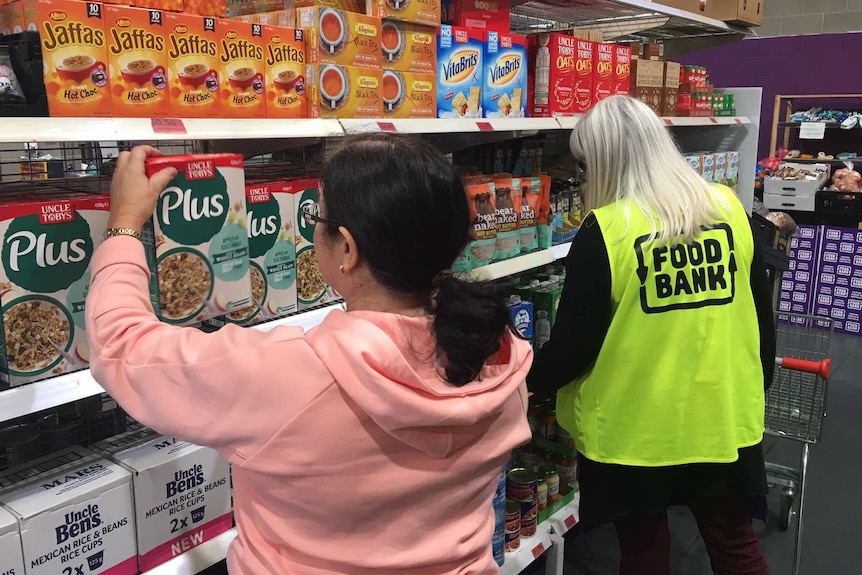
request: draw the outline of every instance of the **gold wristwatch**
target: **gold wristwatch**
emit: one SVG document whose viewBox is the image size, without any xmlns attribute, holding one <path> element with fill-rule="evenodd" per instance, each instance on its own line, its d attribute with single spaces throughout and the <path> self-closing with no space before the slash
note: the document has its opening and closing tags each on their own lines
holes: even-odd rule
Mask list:
<svg viewBox="0 0 862 575">
<path fill-rule="evenodd" d="M 130 228 L 109 228 L 105 231 L 103 239 L 106 239 L 117 236 L 130 236 L 136 239 L 141 240 L 141 234 L 137 230 Z"/>
</svg>

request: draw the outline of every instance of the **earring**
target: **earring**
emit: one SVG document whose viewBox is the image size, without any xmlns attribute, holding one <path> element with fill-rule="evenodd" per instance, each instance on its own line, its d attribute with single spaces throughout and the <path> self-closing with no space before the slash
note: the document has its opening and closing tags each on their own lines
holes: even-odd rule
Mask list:
<svg viewBox="0 0 862 575">
<path fill-rule="evenodd" d="M 343 273 L 344 273 L 344 266 L 342 263 L 339 267 L 340 272 Z"/>
</svg>

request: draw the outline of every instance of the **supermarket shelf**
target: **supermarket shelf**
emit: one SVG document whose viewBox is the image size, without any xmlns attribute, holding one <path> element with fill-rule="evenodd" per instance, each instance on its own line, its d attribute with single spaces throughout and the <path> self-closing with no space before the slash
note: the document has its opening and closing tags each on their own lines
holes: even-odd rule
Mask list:
<svg viewBox="0 0 862 575">
<path fill-rule="evenodd" d="M 474 269 L 469 277 L 478 281 L 490 281 L 499 279 L 524 272 L 534 268 L 540 267 L 554 262 L 555 258 L 551 249 L 546 249 L 502 261 L 494 263 L 478 268 Z"/>
<path fill-rule="evenodd" d="M 674 127 L 683 127 L 706 126 L 714 125 L 721 126 L 746 125 L 751 123 L 750 119 L 746 117 L 739 117 L 734 116 L 730 117 L 668 117 L 662 118 L 667 125 Z"/>
<path fill-rule="evenodd" d="M 0 423 L 37 412 L 103 393 L 104 389 L 95 381 L 89 370 L 81 370 L 0 392 Z M 278 326 L 300 326 L 306 331 L 319 324 L 333 309 L 344 309 L 340 303 L 332 306 L 322 307 L 252 327 L 266 332 Z"/>
<path fill-rule="evenodd" d="M 143 575 L 194 575 L 208 568 L 225 559 L 229 547 L 237 534 L 236 527 L 202 544 L 142 574 Z"/>
<path fill-rule="evenodd" d="M 701 16 L 694 13 L 665 6 L 649 0 L 579 0 L 575 2 L 550 2 L 546 0 L 528 0 L 522 3 L 517 0 L 512 4 L 511 29 L 523 32 L 536 32 L 540 30 L 595 29 L 601 30 L 607 40 L 616 40 L 625 38 L 663 40 L 667 39 L 737 34 L 750 35 L 750 29 L 732 27 L 721 21 Z"/>
<path fill-rule="evenodd" d="M 561 128 L 555 118 L 485 119 L 443 119 L 428 118 L 424 119 L 395 119 L 389 120 L 347 119 L 339 120 L 346 134 L 352 134 L 372 132 L 392 132 L 422 134 L 449 133 L 463 133 L 519 131 L 557 130 Z"/>
<path fill-rule="evenodd" d="M 556 261 L 557 260 L 567 257 L 571 246 L 571 242 L 552 246 L 551 250 Z"/>
<path fill-rule="evenodd" d="M 538 525 L 536 536 L 522 539 L 519 549 L 514 552 L 506 552 L 505 557 L 505 563 L 500 569 L 500 575 L 516 575 L 525 569 L 551 547 L 550 532 L 552 528 L 555 533 L 562 535 L 566 533 L 578 523 L 579 519 L 578 509 L 580 498 L 579 492 L 574 495 L 573 501 L 561 509 L 546 521 Z"/>
</svg>

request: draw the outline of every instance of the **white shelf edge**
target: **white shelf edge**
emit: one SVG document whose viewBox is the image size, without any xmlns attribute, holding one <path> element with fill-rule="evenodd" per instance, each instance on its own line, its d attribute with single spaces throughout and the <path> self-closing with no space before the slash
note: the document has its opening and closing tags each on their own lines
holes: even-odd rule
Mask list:
<svg viewBox="0 0 862 575">
<path fill-rule="evenodd" d="M 479 281 L 490 281 L 499 279 L 524 272 L 534 268 L 540 267 L 554 262 L 555 258 L 551 249 L 542 250 L 494 263 L 474 269 L 469 275 L 470 278 Z"/>
<path fill-rule="evenodd" d="M 558 117 L 554 118 L 558 123 L 561 129 L 566 130 L 572 130 L 580 119 L 582 118 L 582 115 L 576 115 L 578 116 Z"/>
<path fill-rule="evenodd" d="M 666 124 L 673 127 L 711 126 L 723 126 L 746 125 L 751 123 L 749 118 L 744 116 L 735 116 L 731 117 L 662 117 Z"/>
<path fill-rule="evenodd" d="M 565 243 L 552 246 L 551 250 L 556 261 L 557 260 L 566 258 L 568 254 L 571 247 L 571 242 L 567 242 L 569 243 Z"/>
<path fill-rule="evenodd" d="M 230 545 L 237 535 L 236 527 L 231 529 L 200 545 L 150 570 L 141 575 L 194 575 L 208 568 L 225 559 Z"/>
<path fill-rule="evenodd" d="M 104 389 L 94 380 L 89 369 L 85 369 L 13 388 L 0 392 L 0 424 L 17 418 L 104 393 Z M 341 303 L 334 305 L 315 309 L 286 317 L 252 327 L 264 331 L 268 331 L 280 326 L 298 326 L 307 331 L 321 322 L 334 309 L 344 309 Z"/>
<path fill-rule="evenodd" d="M 517 575 L 530 565 L 543 553 L 551 547 L 550 532 L 552 528 L 555 533 L 562 535 L 567 532 L 579 522 L 579 515 L 578 508 L 580 500 L 580 492 L 576 492 L 572 501 L 554 514 L 544 522 L 538 525 L 536 536 L 522 539 L 519 549 L 505 554 L 505 563 L 500 568 L 500 575 Z M 571 527 L 566 526 L 567 519 Z"/>
</svg>

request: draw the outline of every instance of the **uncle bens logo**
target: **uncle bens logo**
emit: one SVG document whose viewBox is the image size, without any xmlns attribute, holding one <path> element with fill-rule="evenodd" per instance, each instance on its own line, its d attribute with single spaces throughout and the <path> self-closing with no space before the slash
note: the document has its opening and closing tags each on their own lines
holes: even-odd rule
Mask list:
<svg viewBox="0 0 862 575">
<path fill-rule="evenodd" d="M 499 57 L 493 66 L 488 67 L 492 85 L 497 86 L 508 84 L 516 77 L 521 67 L 522 59 L 520 55 L 516 54 L 507 54 Z"/>
<path fill-rule="evenodd" d="M 83 509 L 76 511 L 72 511 L 64 514 L 64 523 L 55 528 L 56 544 L 59 545 L 72 538 L 76 538 L 98 528 L 102 525 L 102 519 L 98 504 L 89 504 Z"/>
<path fill-rule="evenodd" d="M 229 206 L 229 199 L 226 180 L 210 160 L 188 162 L 185 166 L 177 166 L 180 170 L 177 175 L 162 192 L 159 198 L 156 212 L 159 223 L 164 234 L 176 243 L 186 245 L 199 245 L 212 239 L 224 226 Z"/>
<path fill-rule="evenodd" d="M 266 186 L 247 188 L 246 194 L 247 202 L 247 217 L 248 225 L 247 232 L 249 244 L 249 255 L 253 258 L 265 255 L 275 244 L 282 224 L 280 214 L 279 205 Z"/>
<path fill-rule="evenodd" d="M 18 217 L 11 220 L 3 238 L 2 257 L 3 265 L 11 282 L 30 292 L 51 293 L 66 289 L 83 276 L 88 267 L 94 248 L 89 223 L 75 211 L 70 201 L 39 204 L 39 212 Z"/>
<path fill-rule="evenodd" d="M 187 469 L 175 471 L 173 480 L 166 483 L 166 497 L 171 498 L 178 494 L 191 490 L 204 484 L 205 483 L 204 470 L 202 464 L 197 464 Z"/>
</svg>

